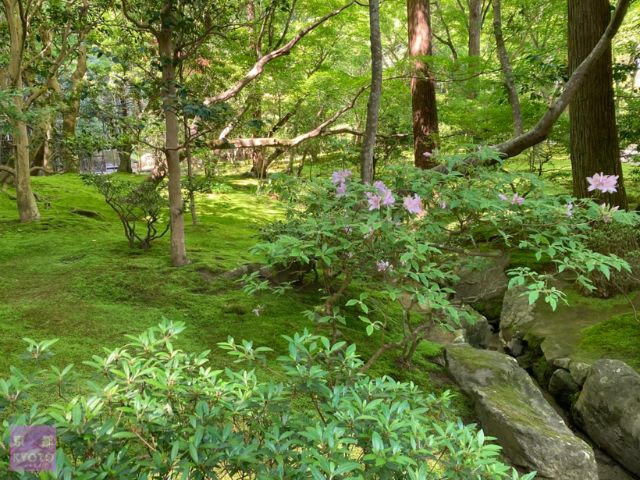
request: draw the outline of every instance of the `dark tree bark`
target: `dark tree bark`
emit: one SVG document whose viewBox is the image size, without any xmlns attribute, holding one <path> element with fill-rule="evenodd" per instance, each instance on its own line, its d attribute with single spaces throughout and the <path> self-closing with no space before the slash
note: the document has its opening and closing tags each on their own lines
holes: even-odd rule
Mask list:
<svg viewBox="0 0 640 480">
<path fill-rule="evenodd" d="M 586 81 L 587 77 L 596 63 L 611 45 L 611 41 L 621 25 L 632 0 L 619 0 L 612 18 L 603 34 L 588 55 L 572 73 L 569 79 L 565 84 L 561 94 L 538 121 L 535 126 L 522 134 L 492 147 L 499 152 L 504 159 L 517 155 L 532 146 L 545 140 L 551 131 L 555 123 L 571 101 L 578 90 Z"/>
<path fill-rule="evenodd" d="M 361 178 L 364 183 L 372 183 L 374 175 L 374 152 L 378 122 L 380 101 L 382 85 L 382 46 L 381 42 L 379 0 L 369 0 L 369 4 L 371 63 L 371 85 L 367 109 L 367 118 L 360 156 L 361 168 Z"/>
<path fill-rule="evenodd" d="M 133 173 L 132 166 L 131 157 L 133 150 L 133 145 L 130 139 L 127 139 L 121 143 L 118 147 L 119 163 L 118 168 L 118 172 L 123 173 Z M 126 92 L 126 88 L 123 86 L 122 92 L 119 99 L 120 109 L 120 115 L 122 122 L 126 122 L 129 115 L 129 111 L 127 103 Z"/>
<path fill-rule="evenodd" d="M 517 136 L 523 133 L 522 116 L 520 102 L 508 53 L 506 48 L 502 31 L 501 12 L 501 0 L 493 0 L 493 22 L 497 51 L 500 62 L 509 101 L 511 107 L 514 126 L 514 134 Z"/>
<path fill-rule="evenodd" d="M 612 73 L 612 54 L 610 44 L 603 54 L 595 63 L 589 75 L 589 79 L 578 89 L 569 107 L 571 159 L 573 180 L 573 194 L 578 197 L 589 197 L 592 193 L 587 190 L 588 184 L 586 177 L 603 171 L 606 175 L 619 175 L 617 193 L 602 195 L 607 203 L 627 209 L 627 200 L 624 186 L 617 131 Z M 610 13 L 608 0 L 568 0 L 569 44 L 569 68 L 572 73 L 589 54 L 600 38 L 609 23 Z"/>
<path fill-rule="evenodd" d="M 412 115 L 414 142 L 414 162 L 416 167 L 423 168 L 431 168 L 437 165 L 430 155 L 437 146 L 438 123 L 435 86 L 433 78 L 423 58 L 432 54 L 432 41 L 429 0 L 407 0 L 409 44 L 409 55 L 414 58 L 413 70 L 411 82 L 412 106 Z"/>
</svg>

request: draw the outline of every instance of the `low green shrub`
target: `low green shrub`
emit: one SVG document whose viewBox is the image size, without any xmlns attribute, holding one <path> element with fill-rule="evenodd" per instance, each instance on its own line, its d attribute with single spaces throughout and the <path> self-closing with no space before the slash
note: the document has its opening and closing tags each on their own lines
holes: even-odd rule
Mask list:
<svg viewBox="0 0 640 480">
<path fill-rule="evenodd" d="M 139 336 L 129 336 L 130 343 L 84 363 L 96 371 L 97 379 L 89 385 L 93 393 L 77 395 L 64 386 L 74 367 L 42 369 L 30 376 L 14 368 L 9 378 L 0 380 L 1 413 L 4 417 L 0 459 L 1 478 L 10 479 L 48 478 L 80 480 L 177 479 L 393 479 L 532 479 L 533 473 L 521 476 L 499 461 L 499 447 L 488 442 L 482 431 L 453 418 L 450 409 L 450 394 L 434 395 L 422 393 L 414 384 L 396 382 L 390 377 L 372 378 L 358 372 L 362 365 L 354 346 L 341 342 L 332 344 L 328 339 L 305 332 L 288 337 L 288 352 L 277 359 L 280 367 L 261 380 L 255 370 L 213 369 L 207 364 L 207 352 L 192 355 L 175 348 L 173 343 L 184 326 L 165 321 Z M 49 476 L 8 471 L 9 430 L 11 425 L 54 425 L 57 432 L 56 473 Z M 219 345 L 238 361 L 261 362 L 269 349 L 231 339 Z M 29 405 L 27 394 L 34 389 L 52 388 L 61 400 L 48 406 Z M 51 343 L 30 343 L 30 358 L 41 365 Z"/>
<path fill-rule="evenodd" d="M 131 248 L 139 247 L 144 250 L 148 250 L 154 240 L 158 239 L 166 234 L 170 226 L 168 221 L 161 227 L 163 212 L 168 209 L 168 202 L 160 192 L 160 186 L 153 182 L 143 181 L 138 183 L 114 178 L 108 175 L 83 175 L 82 179 L 88 185 L 95 186 L 104 197 L 106 202 L 116 213 L 123 227 L 125 235 Z"/>
</svg>

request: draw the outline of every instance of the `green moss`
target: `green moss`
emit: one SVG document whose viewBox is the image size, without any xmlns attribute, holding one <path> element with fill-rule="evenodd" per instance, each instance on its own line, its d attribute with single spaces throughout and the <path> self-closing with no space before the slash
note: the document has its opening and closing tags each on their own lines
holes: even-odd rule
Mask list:
<svg viewBox="0 0 640 480">
<path fill-rule="evenodd" d="M 576 356 L 588 360 L 596 360 L 600 358 L 611 358 L 623 361 L 640 372 L 640 322 L 636 320 L 633 314 L 623 314 L 608 319 L 583 331 L 581 337 Z"/>
</svg>

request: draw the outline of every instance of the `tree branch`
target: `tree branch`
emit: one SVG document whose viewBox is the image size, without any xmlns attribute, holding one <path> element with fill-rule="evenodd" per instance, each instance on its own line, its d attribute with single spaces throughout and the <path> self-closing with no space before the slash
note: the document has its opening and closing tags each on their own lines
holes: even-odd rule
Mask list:
<svg viewBox="0 0 640 480">
<path fill-rule="evenodd" d="M 337 15 L 354 4 L 354 0 L 345 5 L 325 15 L 310 25 L 299 31 L 291 40 L 281 47 L 261 57 L 245 75 L 231 87 L 217 95 L 206 99 L 204 103 L 208 106 L 225 101 L 235 96 L 244 88 L 262 73 L 266 65 L 270 62 L 289 53 L 302 38 L 331 18 Z"/>
<path fill-rule="evenodd" d="M 591 52 L 576 69 L 566 83 L 562 92 L 558 98 L 549 108 L 533 128 L 525 133 L 500 144 L 493 146 L 505 159 L 517 155 L 526 149 L 546 139 L 551 131 L 554 124 L 569 104 L 575 93 L 582 85 L 593 66 L 604 54 L 618 30 L 624 18 L 630 4 L 632 0 L 619 0 L 618 4 L 608 26 L 598 42 Z"/>
</svg>

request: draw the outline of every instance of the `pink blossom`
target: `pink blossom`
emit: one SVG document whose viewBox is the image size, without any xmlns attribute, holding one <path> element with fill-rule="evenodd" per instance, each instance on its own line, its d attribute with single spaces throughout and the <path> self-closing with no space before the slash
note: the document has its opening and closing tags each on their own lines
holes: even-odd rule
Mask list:
<svg viewBox="0 0 640 480">
<path fill-rule="evenodd" d="M 432 152 L 426 151 L 422 153 L 422 155 L 427 158 L 431 158 L 433 156 Z"/>
<path fill-rule="evenodd" d="M 619 176 L 617 175 L 604 175 L 602 172 L 594 174 L 592 177 L 586 177 L 589 184 L 588 191 L 598 190 L 603 193 L 613 193 L 617 192 L 616 187 Z"/>
<path fill-rule="evenodd" d="M 391 264 L 388 261 L 384 260 L 380 260 L 376 262 L 376 264 L 377 270 L 380 272 L 384 272 L 393 268 Z"/>
<path fill-rule="evenodd" d="M 418 215 L 423 213 L 424 209 L 421 197 L 415 193 L 413 196 L 404 197 L 403 201 L 403 205 L 407 212 Z"/>
<path fill-rule="evenodd" d="M 210 65 L 210 61 L 208 59 L 202 58 L 198 58 L 196 61 L 197 64 L 203 67 L 207 67 Z"/>
<path fill-rule="evenodd" d="M 382 197 L 379 196 L 369 192 L 365 192 L 368 199 L 369 209 L 369 211 L 375 210 L 379 210 L 381 208 L 382 202 Z"/>
<path fill-rule="evenodd" d="M 507 201 L 508 199 L 508 198 L 505 194 L 501 193 L 498 196 L 498 198 L 502 201 Z"/>
<path fill-rule="evenodd" d="M 345 169 L 346 170 L 342 170 L 334 171 L 332 175 L 332 183 L 336 184 L 345 183 L 352 175 L 352 174 L 351 170 Z"/>
<path fill-rule="evenodd" d="M 511 204 L 514 205 L 521 205 L 524 203 L 525 199 L 517 193 L 514 193 L 512 198 L 511 200 Z"/>
<path fill-rule="evenodd" d="M 376 181 L 373 185 L 376 189 L 382 198 L 381 206 L 389 206 L 395 204 L 395 199 L 390 189 L 381 181 Z"/>
<path fill-rule="evenodd" d="M 346 190 L 347 186 L 346 183 L 339 183 L 336 188 L 336 197 L 342 197 L 346 195 Z"/>
</svg>

